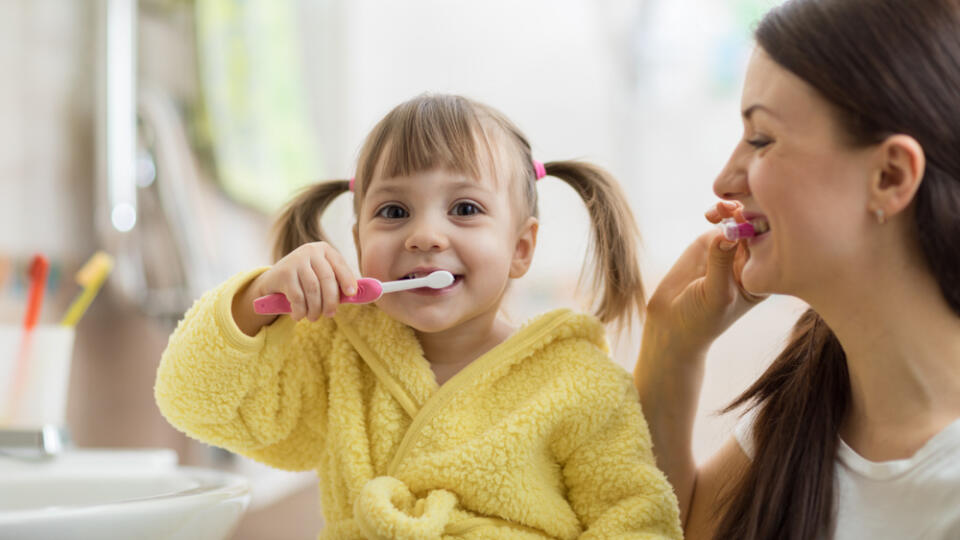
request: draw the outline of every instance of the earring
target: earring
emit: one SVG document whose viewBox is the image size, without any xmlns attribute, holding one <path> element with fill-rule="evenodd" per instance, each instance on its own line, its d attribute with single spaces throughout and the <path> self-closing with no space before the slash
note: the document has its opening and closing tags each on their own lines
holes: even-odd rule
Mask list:
<svg viewBox="0 0 960 540">
<path fill-rule="evenodd" d="M 881 208 L 877 208 L 874 212 L 877 220 L 880 225 L 884 224 L 886 219 L 884 210 Z"/>
</svg>

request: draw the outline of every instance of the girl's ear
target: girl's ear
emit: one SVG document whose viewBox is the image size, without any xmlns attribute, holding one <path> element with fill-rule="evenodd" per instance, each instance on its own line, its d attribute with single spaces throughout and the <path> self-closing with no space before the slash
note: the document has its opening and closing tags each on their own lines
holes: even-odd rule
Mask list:
<svg viewBox="0 0 960 540">
<path fill-rule="evenodd" d="M 901 134 L 889 136 L 879 147 L 878 154 L 879 164 L 877 172 L 871 179 L 869 187 L 869 212 L 882 216 L 893 217 L 908 207 L 920 186 L 925 170 L 925 155 L 921 146 L 913 137 Z"/>
<path fill-rule="evenodd" d="M 536 245 L 539 222 L 537 218 L 530 216 L 520 228 L 519 235 L 516 242 L 515 249 L 511 263 L 509 278 L 519 278 L 526 274 L 531 264 Z"/>
</svg>

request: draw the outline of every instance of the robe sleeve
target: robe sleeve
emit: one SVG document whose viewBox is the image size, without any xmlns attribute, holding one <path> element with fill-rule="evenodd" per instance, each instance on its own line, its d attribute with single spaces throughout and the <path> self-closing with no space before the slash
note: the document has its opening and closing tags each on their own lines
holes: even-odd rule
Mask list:
<svg viewBox="0 0 960 540">
<path fill-rule="evenodd" d="M 326 385 L 322 359 L 328 354 L 336 326 L 332 319 L 322 318 L 316 322 L 296 322 L 284 315 L 252 337 L 243 333 L 233 320 L 231 306 L 234 295 L 264 269 L 237 275 L 203 296 L 190 308 L 173 333 L 161 358 L 154 389 L 155 399 L 162 414 L 173 426 L 196 439 L 285 470 L 309 470 L 317 467 L 325 433 Z"/>
<path fill-rule="evenodd" d="M 638 398 L 628 376 L 624 375 L 618 399 L 602 400 L 615 405 L 605 412 L 603 403 L 588 416 L 594 420 L 594 424 L 581 426 L 582 442 L 570 454 L 562 466 L 570 503 L 585 528 L 580 539 L 681 539 L 683 535 L 676 496 L 665 476 L 656 466 L 649 431 L 641 411 Z"/>
</svg>

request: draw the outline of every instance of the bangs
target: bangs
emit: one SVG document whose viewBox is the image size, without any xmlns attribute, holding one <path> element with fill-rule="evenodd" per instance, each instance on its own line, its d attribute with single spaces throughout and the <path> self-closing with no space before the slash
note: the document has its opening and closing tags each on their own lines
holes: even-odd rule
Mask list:
<svg viewBox="0 0 960 540">
<path fill-rule="evenodd" d="M 436 169 L 448 170 L 479 180 L 485 171 L 482 167 L 498 163 L 492 131 L 496 124 L 478 105 L 458 96 L 419 96 L 395 108 L 375 127 L 363 149 L 358 163 L 357 180 L 362 189 L 374 175 L 385 178 L 400 177 Z"/>
</svg>

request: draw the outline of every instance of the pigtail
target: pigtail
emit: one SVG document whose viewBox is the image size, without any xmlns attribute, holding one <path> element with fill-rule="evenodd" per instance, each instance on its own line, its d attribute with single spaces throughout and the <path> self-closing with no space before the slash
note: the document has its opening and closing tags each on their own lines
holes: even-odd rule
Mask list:
<svg viewBox="0 0 960 540">
<path fill-rule="evenodd" d="M 305 243 L 320 241 L 329 241 L 323 231 L 321 224 L 321 218 L 323 213 L 332 201 L 338 196 L 350 190 L 349 180 L 335 180 L 320 183 L 306 188 L 287 205 L 275 224 L 275 238 L 273 250 L 274 260 L 278 260 Z"/>
<path fill-rule="evenodd" d="M 645 297 L 638 260 L 639 232 L 623 191 L 611 175 L 601 168 L 587 163 L 574 161 L 553 161 L 545 164 L 546 173 L 564 181 L 574 189 L 585 203 L 592 223 L 592 255 L 587 262 L 592 271 L 592 291 L 602 291 L 594 314 L 605 323 L 617 320 L 619 326 L 629 325 L 635 315 L 642 315 L 645 304 Z"/>
<path fill-rule="evenodd" d="M 728 493 L 722 496 L 718 510 L 723 516 L 714 539 L 758 540 L 769 538 L 796 540 L 828 536 L 835 515 L 834 500 L 834 466 L 839 444 L 839 429 L 849 404 L 850 386 L 845 354 L 836 336 L 816 312 L 809 308 L 795 325 L 788 345 L 761 377 L 723 411 L 728 412 L 749 402 L 758 409 L 752 431 L 755 454 L 746 471 Z"/>
</svg>

